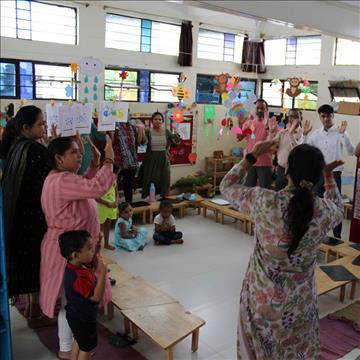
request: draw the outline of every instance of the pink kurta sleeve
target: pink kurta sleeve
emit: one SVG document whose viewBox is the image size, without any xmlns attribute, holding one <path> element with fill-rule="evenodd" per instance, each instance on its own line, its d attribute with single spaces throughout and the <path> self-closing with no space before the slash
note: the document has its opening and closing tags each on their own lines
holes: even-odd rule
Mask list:
<svg viewBox="0 0 360 360">
<path fill-rule="evenodd" d="M 110 188 L 115 181 L 116 177 L 108 166 L 103 166 L 96 174 L 95 176 L 90 179 L 71 173 L 67 173 L 63 176 L 59 185 L 60 187 L 61 197 L 65 200 L 70 200 L 93 199 L 99 198 L 105 194 Z"/>
<path fill-rule="evenodd" d="M 84 175 L 84 177 L 88 179 L 92 179 L 97 173 L 99 169 L 97 168 L 99 167 L 95 166 L 91 163 L 88 169 Z"/>
</svg>

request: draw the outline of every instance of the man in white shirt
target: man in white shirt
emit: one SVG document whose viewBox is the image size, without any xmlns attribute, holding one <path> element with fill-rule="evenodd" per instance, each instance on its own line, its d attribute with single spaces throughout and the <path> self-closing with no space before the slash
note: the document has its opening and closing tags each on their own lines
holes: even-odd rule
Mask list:
<svg viewBox="0 0 360 360">
<path fill-rule="evenodd" d="M 339 127 L 333 122 L 334 116 L 334 109 L 329 105 L 321 105 L 318 110 L 319 118 L 323 125 L 321 128 L 317 129 L 308 135 L 312 128 L 307 120 L 305 124 L 303 132 L 304 137 L 303 142 L 316 146 L 321 150 L 325 158 L 326 163 L 329 163 L 335 160 L 342 160 L 344 147 L 349 155 L 354 155 L 355 148 L 346 132 L 347 122 L 343 120 Z M 341 193 L 341 174 L 344 167 L 340 166 L 335 168 L 333 172 L 334 178 Z M 324 184 L 324 180 L 323 178 L 315 185 L 314 190 L 319 197 L 323 197 L 325 191 Z M 340 223 L 333 231 L 335 237 L 341 238 L 341 234 L 342 224 Z"/>
</svg>

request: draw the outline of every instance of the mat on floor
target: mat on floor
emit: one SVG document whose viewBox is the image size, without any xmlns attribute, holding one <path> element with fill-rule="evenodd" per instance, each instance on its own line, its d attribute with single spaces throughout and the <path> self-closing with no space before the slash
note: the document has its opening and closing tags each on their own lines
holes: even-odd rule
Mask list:
<svg viewBox="0 0 360 360">
<path fill-rule="evenodd" d="M 110 344 L 108 338 L 114 334 L 101 324 L 98 322 L 98 344 L 95 350 L 95 353 L 91 360 L 104 360 L 102 359 L 111 360 L 145 360 L 147 359 L 130 346 L 124 348 L 120 348 Z M 58 346 L 58 331 L 57 324 L 32 330 L 37 334 L 42 344 L 48 348 L 52 352 L 57 355 L 59 349 Z M 26 299 L 24 295 L 20 295 L 15 302 L 15 306 L 22 315 L 26 307 Z M 57 305 L 57 311 L 60 307 L 60 302 Z"/>
<path fill-rule="evenodd" d="M 142 355 L 130 346 L 123 348 L 119 348 L 114 346 L 109 343 L 109 337 L 113 334 L 105 327 L 101 324 L 98 323 L 98 344 L 96 348 L 92 357 L 92 360 L 147 360 Z M 57 326 L 52 326 L 34 330 L 37 335 L 42 343 L 52 352 L 57 355 L 58 351 L 58 343 Z"/>
<path fill-rule="evenodd" d="M 359 314 L 360 302 L 351 305 L 346 308 L 332 314 L 331 314 L 320 320 L 320 331 L 321 353 L 320 360 L 335 360 L 344 356 L 360 345 L 360 329 L 356 323 L 351 320 L 357 317 L 353 314 Z"/>
</svg>

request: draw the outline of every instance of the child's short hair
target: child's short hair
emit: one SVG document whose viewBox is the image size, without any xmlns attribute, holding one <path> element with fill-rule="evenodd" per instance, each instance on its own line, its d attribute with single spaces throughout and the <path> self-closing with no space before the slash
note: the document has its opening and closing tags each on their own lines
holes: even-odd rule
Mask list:
<svg viewBox="0 0 360 360">
<path fill-rule="evenodd" d="M 81 250 L 84 246 L 87 241 L 91 238 L 90 232 L 83 230 L 77 230 L 75 231 L 68 231 L 61 234 L 59 238 L 59 243 L 61 255 L 68 260 L 71 260 L 71 255 L 73 252 L 77 252 Z"/>
<path fill-rule="evenodd" d="M 119 213 L 124 212 L 122 211 L 126 210 L 126 208 L 128 208 L 131 204 L 127 202 L 123 202 L 119 204 L 118 209 Z"/>
<path fill-rule="evenodd" d="M 171 201 L 167 200 L 163 200 L 160 202 L 160 206 L 159 209 L 161 210 L 165 208 L 171 208 L 173 207 Z"/>
</svg>

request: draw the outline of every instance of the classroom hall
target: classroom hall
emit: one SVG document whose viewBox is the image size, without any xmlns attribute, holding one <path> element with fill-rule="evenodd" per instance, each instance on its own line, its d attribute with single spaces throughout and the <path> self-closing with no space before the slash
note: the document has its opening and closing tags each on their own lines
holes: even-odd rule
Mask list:
<svg viewBox="0 0 360 360">
<path fill-rule="evenodd" d="M 360 1 L 207 1 L 100 1 L 0 0 L 0 179 L 1 183 L 0 248 L 0 360 L 88 359 L 153 360 L 358 360 L 360 355 Z"/>
</svg>

